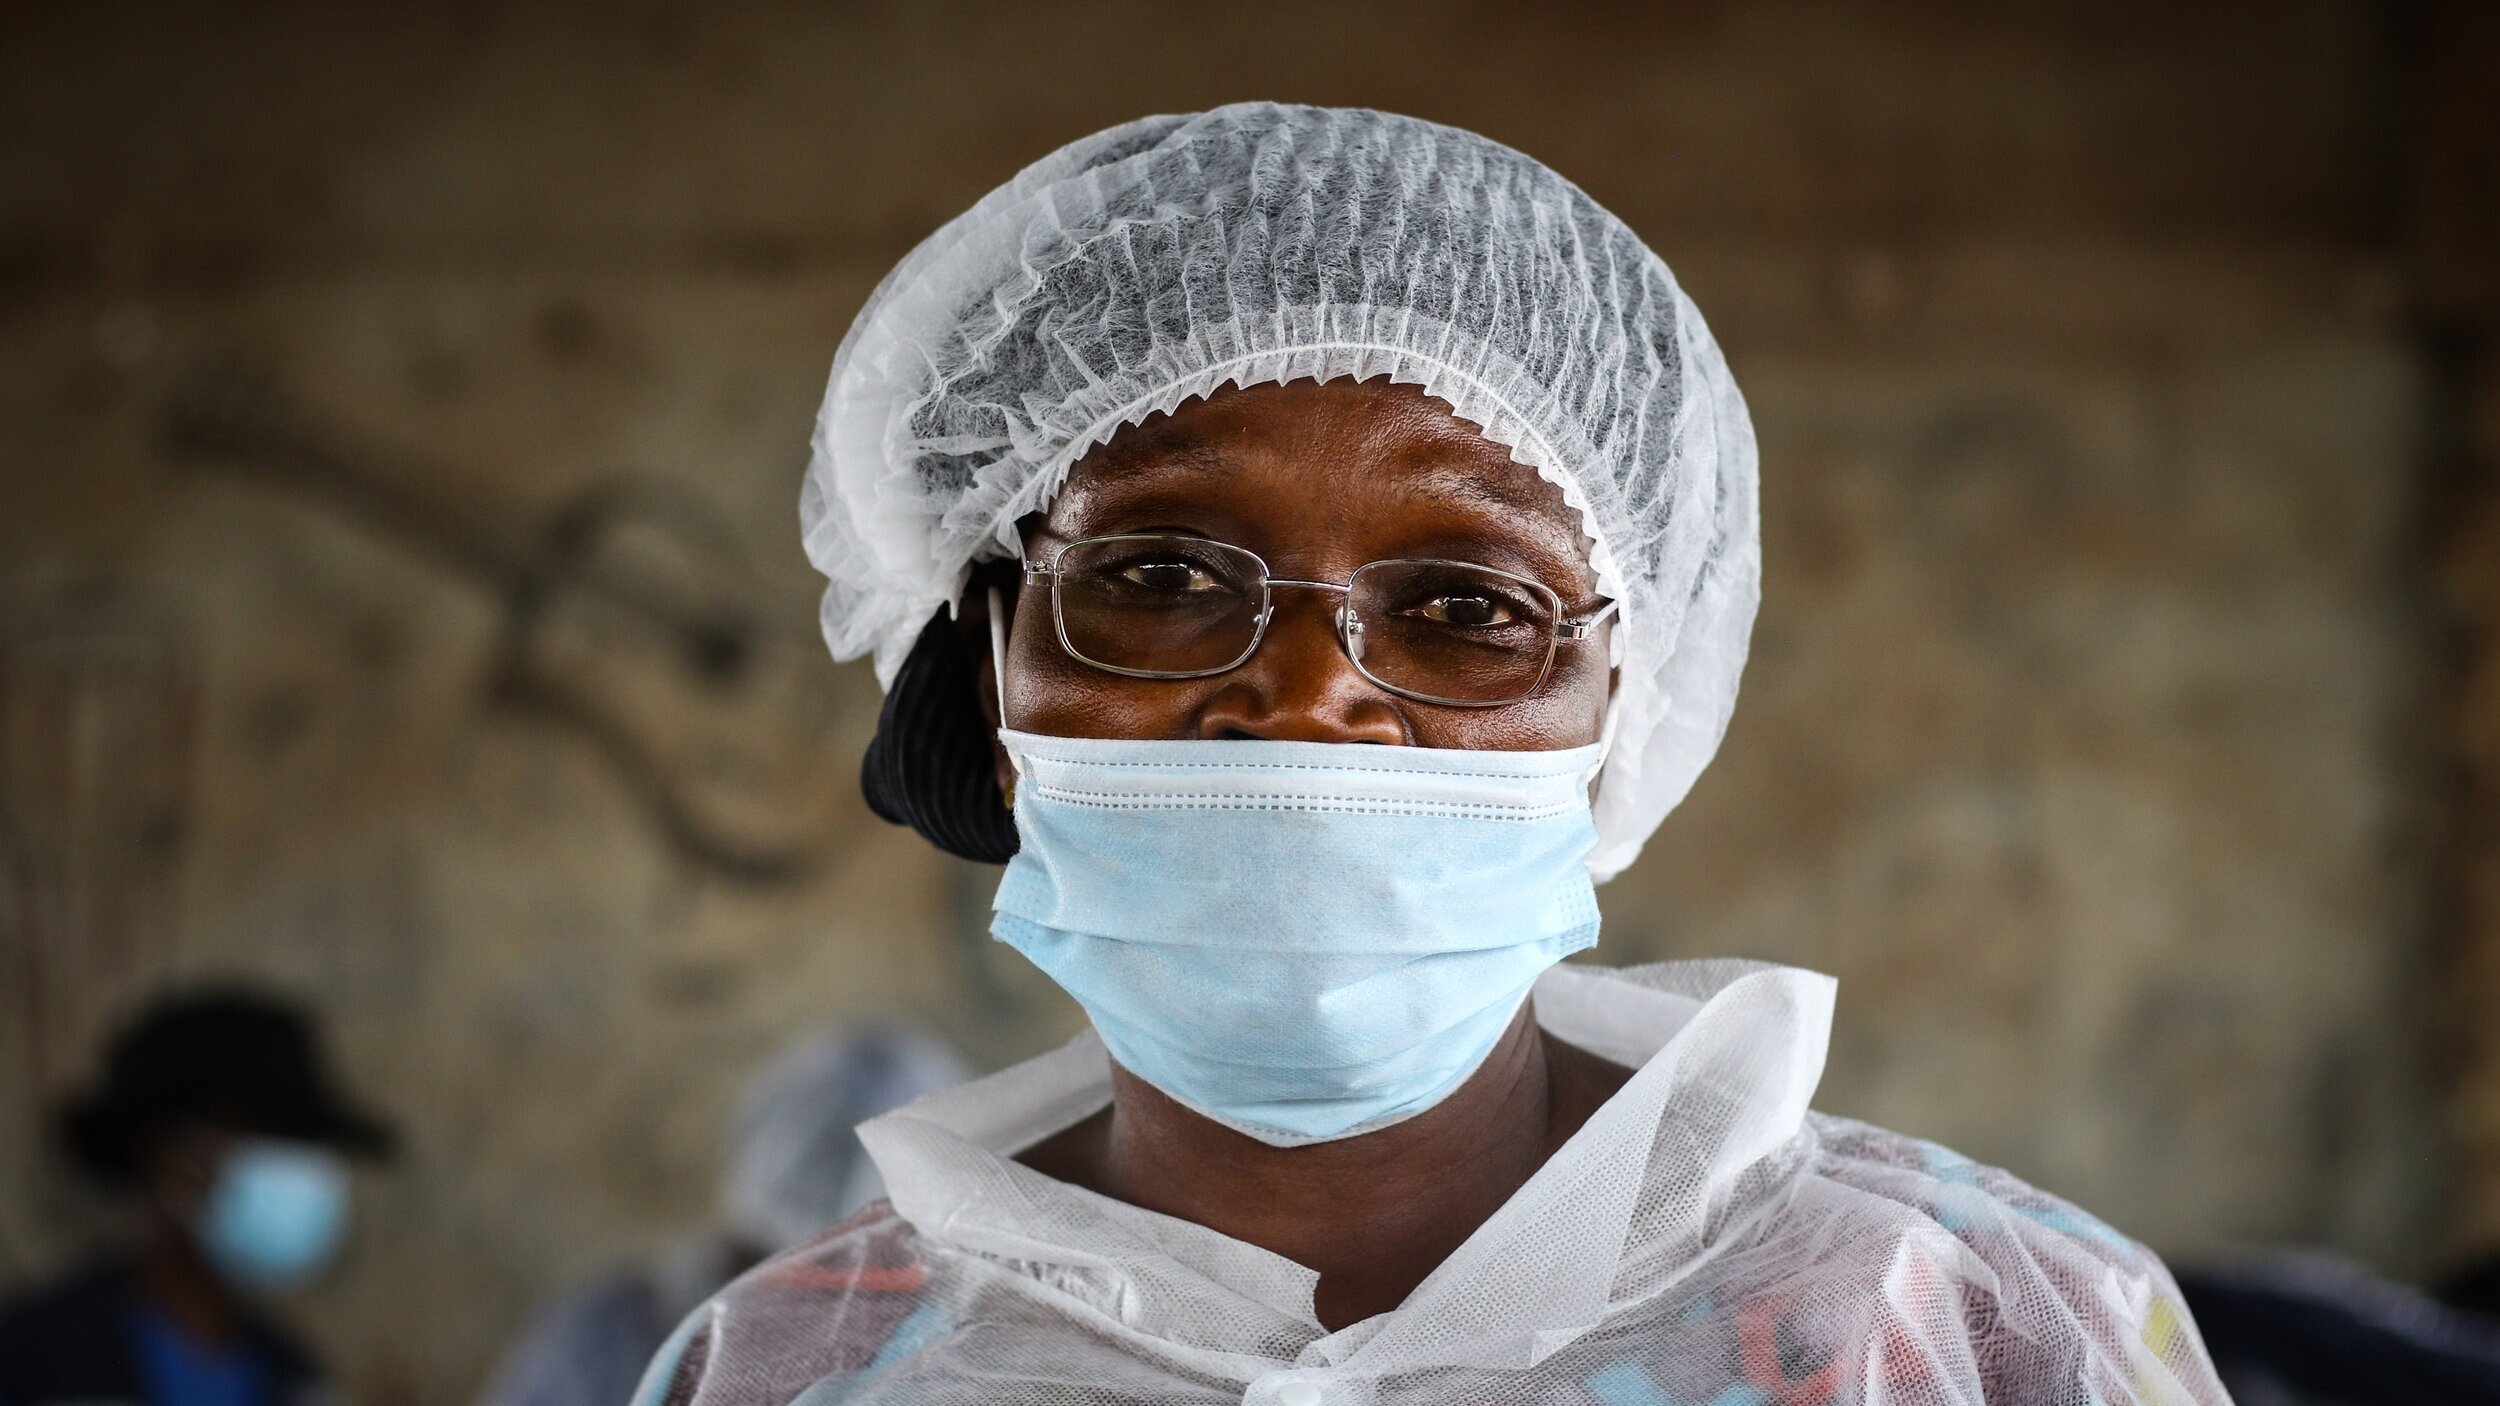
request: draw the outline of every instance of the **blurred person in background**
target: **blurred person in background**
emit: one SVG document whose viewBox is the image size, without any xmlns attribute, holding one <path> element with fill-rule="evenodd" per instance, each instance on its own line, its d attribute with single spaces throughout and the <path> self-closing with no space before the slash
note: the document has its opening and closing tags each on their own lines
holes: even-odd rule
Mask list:
<svg viewBox="0 0 2500 1406">
<path fill-rule="evenodd" d="M 720 1223 L 567 1292 L 542 1310 L 493 1376 L 479 1406 L 621 1406 L 667 1335 L 692 1309 L 764 1257 L 802 1242 L 884 1194 L 883 1182 L 856 1138 L 857 1123 L 964 1080 L 971 1070 L 942 1039 L 908 1025 L 821 1032 L 784 1052 L 752 1079 L 735 1118 L 721 1188 Z"/>
<path fill-rule="evenodd" d="M 2494 1263 L 2488 1260 L 2466 1266 L 2437 1297 L 2376 1274 L 2361 1264 L 2324 1252 L 2280 1250 L 2240 1255 L 2217 1264 L 2183 1269 L 2178 1278 L 2223 1378 L 2240 1406 L 2500 1406 L 2500 1319 L 2493 1316 Z"/>
<path fill-rule="evenodd" d="M 0 1310 L 0 1406 L 144 1401 L 155 1406 L 293 1406 L 325 1397 L 322 1373 L 309 1351 L 266 1312 L 269 1298 L 310 1283 L 334 1258 L 349 1228 L 350 1188 L 346 1156 L 381 1158 L 394 1145 L 390 1129 L 342 1095 L 327 1073 L 309 1015 L 286 999 L 222 988 L 170 995 L 148 1009 L 111 1044 L 99 1086 L 64 1110 L 59 1129 L 76 1171 L 110 1203 L 117 1235 L 81 1268 Z"/>
</svg>

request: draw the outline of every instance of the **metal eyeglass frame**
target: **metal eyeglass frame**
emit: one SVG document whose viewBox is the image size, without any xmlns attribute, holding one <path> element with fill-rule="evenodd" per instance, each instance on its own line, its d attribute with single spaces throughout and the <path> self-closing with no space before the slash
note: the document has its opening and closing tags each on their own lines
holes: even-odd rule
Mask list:
<svg viewBox="0 0 2500 1406">
<path fill-rule="evenodd" d="M 1333 616 L 1337 640 L 1358 673 L 1376 686 L 1402 697 L 1442 706 L 1465 707 L 1501 707 L 1533 697 L 1550 674 L 1558 643 L 1585 641 L 1621 604 L 1614 599 L 1586 617 L 1564 618 L 1561 597 L 1541 581 L 1474 562 L 1433 558 L 1396 558 L 1364 563 L 1345 584 L 1274 577 L 1264 559 L 1248 549 L 1214 540 L 1172 533 L 1119 533 L 1086 538 L 1064 544 L 1048 562 L 1027 558 L 1020 561 L 1023 584 L 1049 587 L 1054 631 L 1063 651 L 1083 664 L 1115 675 L 1168 680 L 1210 677 L 1239 667 L 1254 655 L 1274 614 L 1273 587 L 1286 586 L 1335 592 L 1342 598 Z M 1188 670 L 1142 670 L 1106 664 L 1079 652 L 1068 637 L 1061 595 L 1059 560 L 1069 551 L 1113 541 L 1183 541 L 1237 553 L 1258 565 L 1261 584 L 1258 619 L 1251 638 L 1239 655 L 1221 666 Z M 1495 700 L 1467 700 L 1436 696 L 1384 681 L 1366 666 L 1354 638 L 1362 626 L 1349 615 L 1354 578 L 1373 567 L 1388 565 L 1448 566 L 1483 572 L 1527 588 L 1549 603 L 1555 622 L 1536 679 L 1515 697 Z"/>
</svg>

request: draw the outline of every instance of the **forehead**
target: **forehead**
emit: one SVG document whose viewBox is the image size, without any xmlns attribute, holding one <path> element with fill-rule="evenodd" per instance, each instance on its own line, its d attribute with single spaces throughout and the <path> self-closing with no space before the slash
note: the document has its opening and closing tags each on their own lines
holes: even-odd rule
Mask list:
<svg viewBox="0 0 2500 1406">
<path fill-rule="evenodd" d="M 1394 539 L 1400 532 L 1516 539 L 1496 544 L 1550 558 L 1585 580 L 1586 545 L 1579 515 L 1552 484 L 1421 389 L 1380 379 L 1230 387 L 1122 430 L 1075 465 L 1051 515 L 1087 517 L 1122 507 L 1252 515 L 1277 536 L 1366 528 L 1365 536 Z"/>
</svg>

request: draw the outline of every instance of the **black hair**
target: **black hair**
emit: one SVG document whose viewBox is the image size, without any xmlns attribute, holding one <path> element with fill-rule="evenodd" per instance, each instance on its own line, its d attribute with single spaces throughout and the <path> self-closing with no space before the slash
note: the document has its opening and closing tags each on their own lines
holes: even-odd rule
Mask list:
<svg viewBox="0 0 2500 1406">
<path fill-rule="evenodd" d="M 968 611 L 961 621 L 942 608 L 924 626 L 886 695 L 875 735 L 862 759 L 861 790 L 872 811 L 890 823 L 907 825 L 947 852 L 979 863 L 1004 864 L 1018 851 L 1017 829 L 996 782 L 992 727 L 980 698 L 972 635 L 986 628 L 986 610 Z"/>
</svg>

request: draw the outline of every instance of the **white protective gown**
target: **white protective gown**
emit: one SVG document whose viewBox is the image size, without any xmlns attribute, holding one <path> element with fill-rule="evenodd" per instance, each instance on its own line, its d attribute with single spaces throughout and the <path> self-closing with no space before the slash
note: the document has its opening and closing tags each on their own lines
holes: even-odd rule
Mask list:
<svg viewBox="0 0 2500 1406">
<path fill-rule="evenodd" d="M 1802 970 L 1713 961 L 1623 969 L 1562 965 L 1535 987 L 1536 1017 L 1549 1032 L 1638 1071 L 1564 1147 L 1398 1308 L 1331 1333 L 1313 1315 L 1314 1272 L 1247 1243 L 1054 1180 L 1013 1161 L 1015 1153 L 1101 1109 L 1110 1097 L 1107 1057 L 1089 1033 L 1060 1050 L 870 1122 L 861 1132 L 893 1195 L 810 1243 L 768 1262 L 694 1312 L 651 1367 L 638 1401 L 696 1406 L 831 1406 L 835 1403 L 1258 1403 L 1262 1406 L 1480 1406 L 1570 1403 L 1574 1406 L 2107 1406 L 2228 1402 L 2168 1273 L 2150 1252 L 2068 1204 L 1932 1144 L 1807 1110 L 1826 1052 L 1834 983 Z"/>
</svg>

